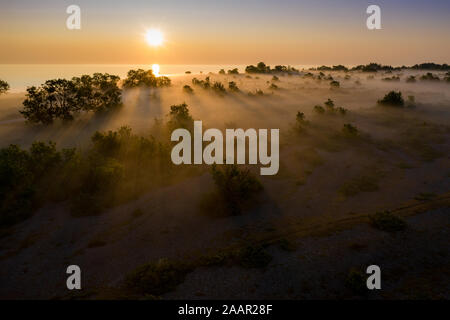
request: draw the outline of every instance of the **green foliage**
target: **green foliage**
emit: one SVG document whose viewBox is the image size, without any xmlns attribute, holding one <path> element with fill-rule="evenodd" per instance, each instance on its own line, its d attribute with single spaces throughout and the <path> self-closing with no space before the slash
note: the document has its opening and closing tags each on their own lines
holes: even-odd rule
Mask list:
<svg viewBox="0 0 450 320">
<path fill-rule="evenodd" d="M 116 131 L 96 132 L 92 137 L 92 144 L 90 148 L 82 153 L 74 149 L 67 149 L 57 150 L 54 143 L 34 142 L 28 150 L 23 150 L 15 145 L 0 149 L 0 225 L 9 225 L 20 221 L 29 216 L 36 208 L 49 201 L 57 201 L 70 200 L 70 207 L 74 215 L 90 215 L 100 213 L 106 208 L 134 198 L 140 193 L 156 183 L 167 182 L 167 174 L 172 167 L 170 163 L 170 146 L 157 143 L 152 137 L 148 138 L 133 135 L 129 127 L 123 127 Z"/>
<path fill-rule="evenodd" d="M 236 215 L 241 213 L 246 203 L 258 193 L 262 191 L 263 187 L 261 184 L 248 169 L 240 169 L 235 165 L 225 165 L 220 168 L 213 164 L 212 171 L 212 176 L 217 189 L 218 196 L 224 205 L 226 210 L 229 214 Z"/>
<path fill-rule="evenodd" d="M 130 290 L 139 294 L 161 295 L 174 290 L 178 285 L 184 282 L 185 276 L 193 270 L 190 265 L 181 262 L 165 259 L 161 259 L 156 262 L 144 264 L 127 275 L 125 279 L 125 286 Z"/>
<path fill-rule="evenodd" d="M 425 81 L 440 81 L 439 77 L 434 75 L 433 73 L 426 73 L 426 74 L 421 76 L 420 79 L 420 80 Z"/>
<path fill-rule="evenodd" d="M 75 115 L 81 111 L 92 111 L 98 113 L 113 109 L 121 104 L 121 91 L 117 85 L 120 78 L 116 76 L 107 74 L 96 73 L 92 76 L 86 75 L 79 77 L 75 77 L 71 80 L 61 79 L 48 80 L 38 88 L 34 86 L 27 88 L 26 98 L 23 103 L 24 107 L 20 112 L 29 122 L 34 123 L 51 124 L 54 120 L 58 118 L 66 121 L 73 120 Z"/>
<path fill-rule="evenodd" d="M 378 212 L 374 214 L 369 216 L 371 226 L 377 229 L 388 232 L 395 232 L 404 230 L 406 227 L 406 223 L 404 220 L 388 211 Z"/>
<path fill-rule="evenodd" d="M 126 78 L 123 82 L 123 88 L 146 87 L 165 87 L 171 85 L 171 80 L 167 77 L 162 76 L 158 77 L 154 75 L 152 70 L 136 69 L 138 70 L 129 70 Z"/>
<path fill-rule="evenodd" d="M 213 86 L 212 84 L 212 89 L 216 92 L 220 94 L 222 94 L 226 93 L 226 90 L 224 86 L 221 82 L 214 82 Z"/>
<path fill-rule="evenodd" d="M 203 87 L 204 89 L 208 89 L 211 88 L 210 78 L 208 77 L 206 77 L 205 80 L 200 80 L 196 78 L 193 78 L 192 80 L 192 84 L 195 85 Z"/>
<path fill-rule="evenodd" d="M 3 94 L 5 94 L 10 88 L 9 84 L 5 81 L 0 79 L 0 95 Z"/>
<path fill-rule="evenodd" d="M 185 102 L 181 104 L 177 105 L 171 105 L 169 115 L 170 119 L 168 122 L 168 126 L 170 131 L 173 131 L 174 129 L 181 128 L 189 129 L 192 128 L 193 124 L 193 119 L 189 111 L 188 106 Z"/>
<path fill-rule="evenodd" d="M 378 104 L 381 105 L 386 106 L 403 107 L 405 103 L 401 92 L 390 91 L 389 93 L 385 95 L 383 99 L 379 100 L 378 99 Z"/>
<path fill-rule="evenodd" d="M 373 192 L 379 190 L 378 181 L 376 176 L 369 174 L 363 174 L 357 176 L 346 182 L 340 187 L 339 192 L 346 197 L 351 197 L 356 195 L 362 192 Z"/>
</svg>

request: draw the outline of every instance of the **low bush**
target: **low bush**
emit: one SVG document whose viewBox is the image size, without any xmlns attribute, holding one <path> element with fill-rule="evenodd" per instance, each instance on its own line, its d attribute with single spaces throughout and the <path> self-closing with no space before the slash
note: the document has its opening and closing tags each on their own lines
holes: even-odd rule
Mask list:
<svg viewBox="0 0 450 320">
<path fill-rule="evenodd" d="M 401 92 L 390 91 L 389 93 L 385 95 L 383 99 L 379 100 L 378 99 L 378 104 L 381 105 L 386 106 L 403 107 L 405 103 Z"/>
</svg>

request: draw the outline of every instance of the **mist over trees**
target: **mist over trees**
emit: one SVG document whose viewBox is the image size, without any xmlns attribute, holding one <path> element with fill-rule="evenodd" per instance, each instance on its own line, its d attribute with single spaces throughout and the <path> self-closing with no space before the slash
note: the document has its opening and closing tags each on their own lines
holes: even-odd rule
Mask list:
<svg viewBox="0 0 450 320">
<path fill-rule="evenodd" d="M 263 62 L 259 62 L 256 66 L 252 65 L 247 66 L 245 70 L 246 73 L 252 73 L 256 74 L 260 73 L 260 74 L 281 73 L 297 73 L 300 71 L 290 66 L 277 65 L 272 69 Z"/>
<path fill-rule="evenodd" d="M 8 91 L 10 87 L 8 83 L 7 82 L 0 79 L 0 95 L 3 94 L 4 94 Z"/>
<path fill-rule="evenodd" d="M 86 75 L 79 77 L 75 77 L 70 80 L 60 79 L 47 80 L 45 83 L 38 87 L 34 86 L 27 88 L 26 98 L 23 103 L 24 107 L 20 112 L 29 122 L 34 123 L 50 124 L 56 119 L 67 121 L 73 120 L 76 114 L 82 111 L 99 113 L 113 109 L 121 104 L 121 91 L 118 85 L 119 77 L 107 74 L 96 73 L 92 76 Z"/>
</svg>

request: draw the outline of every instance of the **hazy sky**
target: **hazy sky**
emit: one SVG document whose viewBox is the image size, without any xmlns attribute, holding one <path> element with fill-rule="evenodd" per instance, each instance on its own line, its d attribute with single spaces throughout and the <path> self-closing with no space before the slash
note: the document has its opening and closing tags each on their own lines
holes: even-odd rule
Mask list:
<svg viewBox="0 0 450 320">
<path fill-rule="evenodd" d="M 177 0 L 128 0 L 124 1 L 76 0 L 63 1 L 0 0 L 0 63 L 122 63 L 145 64 L 149 63 L 172 64 L 244 64 L 264 61 L 270 64 L 359 64 L 373 61 L 390 64 L 411 64 L 429 61 L 440 63 L 450 63 L 450 0 L 375 0 L 371 1 L 343 0 L 205 0 L 201 1 Z M 369 31 L 366 26 L 366 9 L 371 3 L 381 6 L 382 30 Z M 81 30 L 67 30 L 66 25 L 66 9 L 71 3 L 81 7 Z M 163 32 L 165 39 L 164 45 L 157 48 L 148 47 L 144 37 L 145 31 L 150 28 L 158 28 Z"/>
</svg>

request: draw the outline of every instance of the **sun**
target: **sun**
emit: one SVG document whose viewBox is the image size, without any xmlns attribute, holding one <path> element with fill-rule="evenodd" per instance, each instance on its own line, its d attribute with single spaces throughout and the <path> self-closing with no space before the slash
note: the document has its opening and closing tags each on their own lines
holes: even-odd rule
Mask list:
<svg viewBox="0 0 450 320">
<path fill-rule="evenodd" d="M 152 29 L 147 31 L 145 36 L 147 43 L 151 46 L 160 46 L 163 42 L 163 35 L 161 31 L 156 29 Z"/>
<path fill-rule="evenodd" d="M 157 64 L 153 64 L 151 68 L 153 73 L 155 76 L 159 76 L 160 66 Z"/>
</svg>

